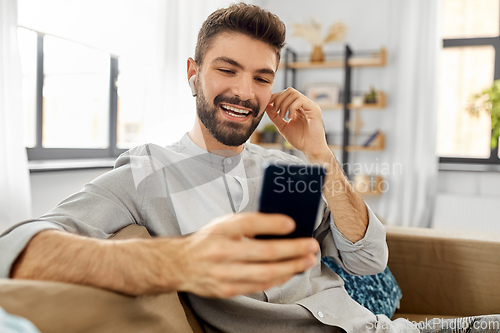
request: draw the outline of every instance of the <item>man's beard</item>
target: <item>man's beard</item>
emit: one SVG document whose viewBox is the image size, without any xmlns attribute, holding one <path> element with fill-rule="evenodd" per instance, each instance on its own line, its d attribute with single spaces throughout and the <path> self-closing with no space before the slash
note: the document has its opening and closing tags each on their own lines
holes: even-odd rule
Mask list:
<svg viewBox="0 0 500 333">
<path fill-rule="evenodd" d="M 259 124 L 264 114 L 259 115 L 260 108 L 258 104 L 254 105 L 249 101 L 242 101 L 236 96 L 230 97 L 219 95 L 215 98 L 212 105 L 207 101 L 201 88 L 201 84 L 197 84 L 197 91 L 196 105 L 198 118 L 216 140 L 221 143 L 227 146 L 237 147 L 246 142 Z M 250 125 L 243 123 L 228 121 L 230 120 L 221 121 L 217 119 L 218 105 L 223 102 L 241 106 L 252 110 L 250 117 Z"/>
</svg>

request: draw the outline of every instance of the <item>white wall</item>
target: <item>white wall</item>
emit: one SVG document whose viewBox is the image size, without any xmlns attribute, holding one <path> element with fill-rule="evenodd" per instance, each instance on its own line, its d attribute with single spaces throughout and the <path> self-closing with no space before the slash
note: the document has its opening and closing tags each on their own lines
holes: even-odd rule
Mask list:
<svg viewBox="0 0 500 333">
<path fill-rule="evenodd" d="M 448 171 L 439 172 L 438 192 L 445 194 L 471 195 L 478 196 L 500 196 L 500 172 L 470 172 Z"/>
<path fill-rule="evenodd" d="M 38 172 L 30 174 L 32 193 L 32 217 L 35 218 L 45 213 L 57 205 L 61 201 L 70 195 L 82 189 L 83 185 L 91 181 L 111 169 L 89 169 L 85 170 L 60 171 L 48 172 Z"/>
<path fill-rule="evenodd" d="M 440 229 L 448 229 L 461 230 L 469 232 L 474 232 L 493 233 L 500 234 L 500 173 L 496 172 L 469 172 L 443 171 L 439 173 L 438 193 L 436 200 L 436 207 L 433 217 L 433 227 Z"/>
</svg>

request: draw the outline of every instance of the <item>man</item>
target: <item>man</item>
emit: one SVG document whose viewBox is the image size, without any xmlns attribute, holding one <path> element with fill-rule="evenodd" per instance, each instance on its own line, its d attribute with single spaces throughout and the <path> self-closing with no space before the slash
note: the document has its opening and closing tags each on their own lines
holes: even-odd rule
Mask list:
<svg viewBox="0 0 500 333">
<path fill-rule="evenodd" d="M 197 118 L 194 128 L 177 143 L 167 147 L 148 145 L 135 148 L 118 158 L 114 170 L 98 178 L 39 219 L 26 222 L 9 231 L 0 238 L 0 274 L 5 277 L 59 281 L 99 287 L 131 295 L 141 295 L 176 291 L 187 292 L 190 304 L 209 331 L 246 332 L 329 332 L 398 331 L 419 332 L 405 320 L 392 322 L 385 316 L 376 316 L 352 300 L 344 290 L 341 278 L 319 262 L 321 257 L 330 256 L 348 272 L 361 275 L 378 273 L 385 268 L 388 256 L 384 228 L 348 183 L 326 142 L 320 107 L 292 88 L 272 95 L 272 86 L 285 36 L 285 25 L 275 16 L 254 6 L 239 4 L 212 13 L 201 27 L 194 59 L 187 60 L 187 75 L 196 96 Z M 328 169 L 324 190 L 325 208 L 312 239 L 276 240 L 257 240 L 252 237 L 259 234 L 287 234 L 293 230 L 294 222 L 284 215 L 255 213 L 262 163 L 280 161 L 299 163 L 298 159 L 278 151 L 268 151 L 246 142 L 260 121 L 266 112 L 286 139 L 297 149 L 303 152 L 311 163 L 320 163 Z M 153 236 L 171 236 L 144 240 L 114 241 L 104 239 L 129 224 L 144 225 Z"/>
</svg>

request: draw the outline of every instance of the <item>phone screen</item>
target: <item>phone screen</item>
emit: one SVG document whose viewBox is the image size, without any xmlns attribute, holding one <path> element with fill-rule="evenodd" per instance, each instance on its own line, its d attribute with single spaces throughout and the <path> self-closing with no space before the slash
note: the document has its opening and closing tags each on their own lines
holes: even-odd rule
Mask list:
<svg viewBox="0 0 500 333">
<path fill-rule="evenodd" d="M 318 165 L 298 164 L 269 164 L 264 166 L 264 173 L 259 203 L 259 211 L 265 213 L 278 213 L 285 214 L 293 218 L 296 224 L 296 229 L 291 233 L 287 235 L 260 235 L 255 237 L 261 239 L 284 238 L 312 237 L 320 203 L 324 178 L 326 172 L 324 167 Z"/>
</svg>

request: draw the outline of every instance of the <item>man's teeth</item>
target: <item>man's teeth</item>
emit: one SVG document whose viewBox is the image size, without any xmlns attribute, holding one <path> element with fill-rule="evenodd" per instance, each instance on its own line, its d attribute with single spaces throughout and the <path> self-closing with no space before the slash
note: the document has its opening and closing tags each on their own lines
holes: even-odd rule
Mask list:
<svg viewBox="0 0 500 333">
<path fill-rule="evenodd" d="M 248 115 L 249 111 L 237 108 L 227 105 L 221 105 L 221 107 L 224 111 L 232 116 L 237 117 L 245 117 Z M 232 111 L 234 112 L 231 112 Z"/>
</svg>

